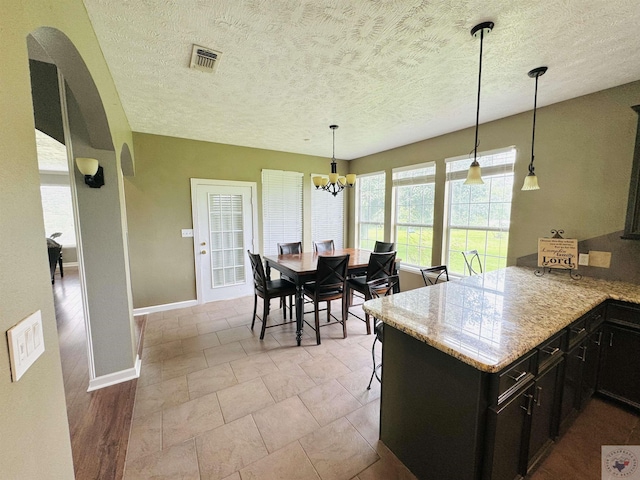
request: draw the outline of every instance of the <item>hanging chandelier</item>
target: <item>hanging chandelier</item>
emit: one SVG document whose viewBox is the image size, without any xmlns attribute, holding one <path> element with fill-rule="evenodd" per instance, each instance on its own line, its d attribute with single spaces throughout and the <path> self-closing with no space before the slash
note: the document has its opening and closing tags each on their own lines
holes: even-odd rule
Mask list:
<svg viewBox="0 0 640 480">
<path fill-rule="evenodd" d="M 479 162 L 477 160 L 478 137 L 479 121 L 480 98 L 481 84 L 482 64 L 483 40 L 485 35 L 492 31 L 494 24 L 493 22 L 483 22 L 473 27 L 470 34 L 475 37 L 479 35 L 480 37 L 480 55 L 478 80 L 477 103 L 476 112 L 475 135 L 475 140 L 473 153 L 474 157 L 469 169 L 467 177 L 464 183 L 466 185 L 484 184 L 484 183 L 481 177 L 481 170 Z"/>
<path fill-rule="evenodd" d="M 529 174 L 525 177 L 522 191 L 539 190 L 539 186 L 537 177 L 534 172 L 534 168 L 533 164 L 534 160 L 534 149 L 535 131 L 536 117 L 537 101 L 538 79 L 540 76 L 545 74 L 548 68 L 545 65 L 534 69 L 528 72 L 528 76 L 535 79 L 535 88 L 534 101 L 533 118 L 532 139 L 531 158 L 529 166 Z"/>
<path fill-rule="evenodd" d="M 346 187 L 351 188 L 355 186 L 356 178 L 356 174 L 348 174 L 345 176 L 340 176 L 337 172 L 337 165 L 335 155 L 335 130 L 340 127 L 337 125 L 329 125 L 333 133 L 333 150 L 331 168 L 331 172 L 328 177 L 322 176 L 314 176 L 312 180 L 316 189 L 320 189 L 328 192 L 335 196 Z"/>
</svg>

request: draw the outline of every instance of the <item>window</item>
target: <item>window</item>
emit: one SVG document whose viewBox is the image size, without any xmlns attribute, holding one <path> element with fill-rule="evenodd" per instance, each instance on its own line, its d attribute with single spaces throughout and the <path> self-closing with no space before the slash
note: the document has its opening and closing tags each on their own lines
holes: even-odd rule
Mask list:
<svg viewBox="0 0 640 480">
<path fill-rule="evenodd" d="M 385 199 L 385 172 L 366 175 L 362 175 L 358 177 L 357 186 L 357 209 L 356 226 L 358 238 L 358 248 L 373 250 L 376 240 L 384 241 L 384 221 Z"/>
<path fill-rule="evenodd" d="M 311 212 L 312 216 L 311 229 L 312 241 L 319 241 L 333 239 L 336 250 L 344 248 L 344 199 L 345 191 L 335 196 L 323 190 L 316 189 L 311 179 Z M 312 174 L 311 177 L 318 176 L 320 174 Z"/>
<path fill-rule="evenodd" d="M 403 259 L 401 263 L 416 266 L 430 266 L 432 261 L 433 227 L 435 188 L 435 162 L 430 162 L 425 164 L 393 169 L 394 223 L 394 237 L 399 258 Z"/>
<path fill-rule="evenodd" d="M 75 246 L 76 242 L 73 211 L 70 186 L 63 184 L 43 184 L 40 186 L 46 237 L 58 232 L 63 234 L 54 240 L 66 247 Z M 68 175 L 65 175 L 60 177 L 60 182 L 68 181 Z"/>
<path fill-rule="evenodd" d="M 281 243 L 302 241 L 303 225 L 303 174 L 299 172 L 294 172 L 274 170 L 262 170 L 262 194 L 263 216 L 263 245 L 264 255 L 278 255 L 277 244 Z"/>
<path fill-rule="evenodd" d="M 511 148 L 482 153 L 478 160 L 481 165 L 484 185 L 464 185 L 470 161 L 467 156 L 446 160 L 446 196 L 445 245 L 443 262 L 447 264 L 451 273 L 467 274 L 464 260 L 461 251 L 478 249 L 484 272 L 506 267 L 513 181 L 514 177 L 513 170 L 516 154 L 515 148 Z"/>
</svg>

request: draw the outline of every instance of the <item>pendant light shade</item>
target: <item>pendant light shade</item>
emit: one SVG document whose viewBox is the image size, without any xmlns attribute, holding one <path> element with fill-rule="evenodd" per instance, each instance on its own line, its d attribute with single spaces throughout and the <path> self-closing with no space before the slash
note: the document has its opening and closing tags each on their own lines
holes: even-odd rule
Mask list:
<svg viewBox="0 0 640 480">
<path fill-rule="evenodd" d="M 346 176 L 342 176 L 337 173 L 337 165 L 335 155 L 335 130 L 340 127 L 337 125 L 329 125 L 333 133 L 333 150 L 331 168 L 331 172 L 328 176 L 328 178 L 323 176 L 315 176 L 312 178 L 315 188 L 330 192 L 334 197 L 345 188 L 351 188 L 355 186 L 356 180 L 356 174 L 347 174 Z"/>
<path fill-rule="evenodd" d="M 534 159 L 535 126 L 536 122 L 537 99 L 538 79 L 541 76 L 545 74 L 548 68 L 545 65 L 534 69 L 528 72 L 528 76 L 535 79 L 535 90 L 534 99 L 533 120 L 532 135 L 531 158 L 530 163 L 528 168 L 529 172 L 527 176 L 525 177 L 522 189 L 523 191 L 538 190 L 540 189 L 537 177 L 535 174 L 533 165 Z"/>
<path fill-rule="evenodd" d="M 483 44 L 484 36 L 491 32 L 494 26 L 494 22 L 483 22 L 473 27 L 470 34 L 475 37 L 480 36 L 480 42 L 479 70 L 478 79 L 477 103 L 476 112 L 475 135 L 474 151 L 473 149 L 474 157 L 469 169 L 467 178 L 464 183 L 466 185 L 471 185 L 484 184 L 484 183 L 481 177 L 481 170 L 479 162 L 477 160 L 478 136 L 481 83 L 482 67 L 482 62 Z"/>
</svg>

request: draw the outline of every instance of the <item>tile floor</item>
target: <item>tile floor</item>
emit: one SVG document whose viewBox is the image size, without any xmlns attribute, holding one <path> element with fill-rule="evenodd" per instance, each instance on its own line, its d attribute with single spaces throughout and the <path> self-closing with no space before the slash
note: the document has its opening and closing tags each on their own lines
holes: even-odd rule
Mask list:
<svg viewBox="0 0 640 480">
<path fill-rule="evenodd" d="M 259 319 L 253 332 L 250 327 L 253 307 L 253 296 L 237 300 L 216 302 L 196 307 L 151 314 L 147 320 L 142 357 L 142 371 L 138 384 L 125 470 L 125 479 L 273 479 L 372 480 L 411 479 L 415 478 L 378 439 L 380 385 L 375 379 L 370 391 L 366 389 L 372 370 L 371 348 L 374 337 L 366 334 L 365 324 L 352 316 L 348 322 L 348 337 L 343 339 L 340 324 L 321 328 L 322 344 L 316 345 L 314 332 L 306 326 L 301 347 L 296 346 L 294 324 L 269 328 L 263 341 L 259 340 Z M 274 300 L 271 318 L 279 322 L 282 316 Z"/>
</svg>

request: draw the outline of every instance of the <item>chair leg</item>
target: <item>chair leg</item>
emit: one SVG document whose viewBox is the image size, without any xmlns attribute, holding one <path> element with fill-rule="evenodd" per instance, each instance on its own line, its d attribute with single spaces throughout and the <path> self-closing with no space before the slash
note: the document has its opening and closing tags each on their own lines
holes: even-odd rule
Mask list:
<svg viewBox="0 0 640 480">
<path fill-rule="evenodd" d="M 327 323 L 329 323 L 331 319 L 331 301 L 329 300 L 325 303 L 327 303 Z"/>
<path fill-rule="evenodd" d="M 367 390 L 370 390 L 371 388 L 372 381 L 375 375 L 376 371 L 377 363 L 376 365 L 375 350 L 375 343 L 377 339 L 377 336 L 374 340 L 372 347 L 372 353 L 373 369 L 369 384 L 368 385 Z"/>
<path fill-rule="evenodd" d="M 321 344 L 320 332 L 319 315 L 319 303 L 316 299 L 314 302 L 315 312 L 314 311 L 315 325 L 316 335 L 317 345 Z"/>
<path fill-rule="evenodd" d="M 253 330 L 255 322 L 257 310 L 257 298 L 258 298 L 257 294 L 254 294 L 254 305 L 253 316 L 251 326 L 251 330 Z"/>
<path fill-rule="evenodd" d="M 343 334 L 343 338 L 347 338 L 347 327 L 346 323 L 348 318 L 348 298 L 343 296 L 342 301 L 342 316 Z"/>
<path fill-rule="evenodd" d="M 289 298 L 289 316 L 290 320 L 293 320 L 293 311 L 294 299 L 293 295 L 290 295 Z"/>
<path fill-rule="evenodd" d="M 264 300 L 263 316 L 262 321 L 262 325 L 260 337 L 260 340 L 263 340 L 265 335 L 266 326 L 267 320 L 269 313 L 269 305 L 270 301 L 266 299 L 268 298 L 267 296 Z"/>
<path fill-rule="evenodd" d="M 370 335 L 371 333 L 371 327 L 370 316 L 369 314 L 365 312 L 365 319 L 367 335 Z"/>
<path fill-rule="evenodd" d="M 280 297 L 282 311 L 283 313 L 283 319 L 286 320 L 287 316 L 286 317 L 287 304 L 287 300 L 286 296 L 284 297 Z"/>
</svg>

